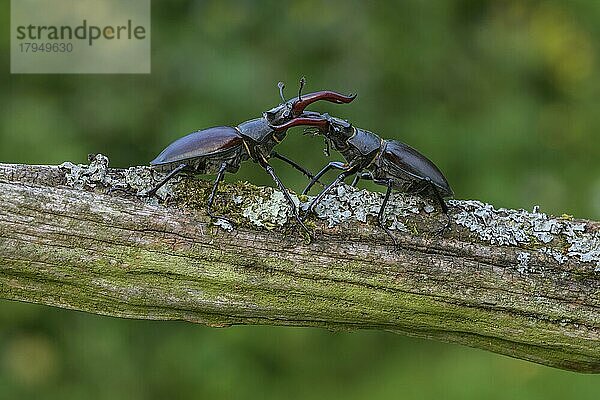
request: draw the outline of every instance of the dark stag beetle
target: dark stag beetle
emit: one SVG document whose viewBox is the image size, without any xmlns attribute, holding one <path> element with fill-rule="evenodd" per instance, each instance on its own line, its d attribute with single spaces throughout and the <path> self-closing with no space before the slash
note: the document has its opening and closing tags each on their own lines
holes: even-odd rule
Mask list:
<svg viewBox="0 0 600 400">
<path fill-rule="evenodd" d="M 302 115 L 306 107 L 315 102 L 322 100 L 339 104 L 348 103 L 355 99 L 355 95 L 346 96 L 332 91 L 321 91 L 303 95 L 301 92 L 305 82 L 304 77 L 300 82 L 298 97 L 286 101 L 283 94 L 284 83 L 278 83 L 282 103 L 268 111 L 264 112 L 262 117 L 243 122 L 236 127 L 220 126 L 194 132 L 175 141 L 163 150 L 150 164 L 155 169 L 169 172 L 162 181 L 145 194 L 151 196 L 168 181 L 181 172 L 190 172 L 198 174 L 217 173 L 207 204 L 207 214 L 213 218 L 218 218 L 231 222 L 224 217 L 214 215 L 211 209 L 219 183 L 223 178 L 225 172 L 235 173 L 239 169 L 241 162 L 250 159 L 258 163 L 272 178 L 283 193 L 293 210 L 295 218 L 304 230 L 310 235 L 308 230 L 299 217 L 296 207 L 288 192 L 268 161 L 271 156 L 282 160 L 309 177 L 314 177 L 306 169 L 288 158 L 273 151 L 274 146 L 286 136 L 286 129 L 272 130 L 271 125 L 279 125 Z"/>
<path fill-rule="evenodd" d="M 383 202 L 378 214 L 378 222 L 396 244 L 395 239 L 383 222 L 385 208 L 394 189 L 406 192 L 419 193 L 428 189 L 436 197 L 447 220 L 441 232 L 448 228 L 450 221 L 448 214 L 448 208 L 443 198 L 453 196 L 453 192 L 444 176 L 434 163 L 410 146 L 395 140 L 386 140 L 369 131 L 354 127 L 346 121 L 324 114 L 315 117 L 315 113 L 309 113 L 272 128 L 276 131 L 285 131 L 291 127 L 300 126 L 313 127 L 314 132 L 325 136 L 327 144 L 331 143 L 336 150 L 342 154 L 347 163 L 331 162 L 315 175 L 302 194 L 306 194 L 318 179 L 331 169 L 338 169 L 343 171 L 333 182 L 323 189 L 319 195 L 313 199 L 306 213 L 311 213 L 329 190 L 351 175 L 355 175 L 352 186 L 356 185 L 361 178 L 372 181 L 387 188 Z"/>
</svg>

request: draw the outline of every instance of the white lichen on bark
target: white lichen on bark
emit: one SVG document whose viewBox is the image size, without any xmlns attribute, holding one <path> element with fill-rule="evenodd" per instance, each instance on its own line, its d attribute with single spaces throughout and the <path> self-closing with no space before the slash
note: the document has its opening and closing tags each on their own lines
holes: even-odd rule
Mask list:
<svg viewBox="0 0 600 400">
<path fill-rule="evenodd" d="M 70 162 L 65 162 L 58 166 L 64 171 L 67 185 L 79 189 L 89 188 L 95 189 L 101 186 L 110 190 L 133 190 L 136 194 L 141 196 L 159 182 L 166 174 L 154 171 L 152 168 L 144 166 L 136 166 L 121 170 L 109 170 L 109 158 L 101 154 L 98 154 L 89 156 L 90 162 L 88 165 L 82 164 L 74 164 Z M 157 191 L 156 195 L 160 200 L 164 200 L 174 197 L 173 186 L 178 182 L 178 177 L 174 179 L 162 187 Z M 157 200 L 149 199 L 151 203 Z"/>
<path fill-rule="evenodd" d="M 246 203 L 242 215 L 256 226 L 270 229 L 279 226 L 285 225 L 289 220 L 293 218 L 293 212 L 289 203 L 283 193 L 277 190 L 273 190 L 271 194 L 268 198 L 257 196 Z M 290 193 L 291 198 L 294 202 L 296 208 L 301 203 L 295 194 Z"/>
<path fill-rule="evenodd" d="M 317 206 L 315 210 L 317 217 L 325 221 L 331 227 L 349 221 L 367 222 L 368 217 L 377 218 L 384 199 L 383 193 L 360 190 L 345 184 L 341 184 L 329 192 Z M 423 212 L 430 213 L 435 210 L 430 199 L 403 193 L 394 193 L 390 198 L 385 210 L 383 219 L 386 226 L 393 230 L 408 232 L 404 222 L 405 217 Z M 307 202 L 304 207 L 308 206 Z"/>
<path fill-rule="evenodd" d="M 549 245 L 561 240 L 568 245 L 562 251 L 546 246 L 538 247 L 536 251 L 563 263 L 572 258 L 583 263 L 592 263 L 600 273 L 600 231 L 588 231 L 584 222 L 574 221 L 569 217 L 553 217 L 539 211 L 537 207 L 531 212 L 525 210 L 495 209 L 492 205 L 472 200 L 449 200 L 451 221 L 476 234 L 480 240 L 499 246 Z M 61 164 L 68 185 L 78 189 L 103 187 L 121 190 L 134 190 L 139 196 L 155 185 L 165 174 L 148 167 L 138 166 L 109 173 L 109 162 L 106 156 L 99 154 L 91 158 L 89 165 L 78 165 L 68 162 Z M 352 221 L 367 223 L 369 217 L 373 219 L 377 218 L 384 197 L 383 193 L 357 189 L 344 183 L 329 192 L 315 208 L 316 217 L 322 220 L 330 227 Z M 270 229 L 283 226 L 294 219 L 292 209 L 282 192 L 270 188 L 264 197 L 257 196 L 252 199 L 240 199 L 233 195 L 231 201 L 243 208 L 242 216 L 255 226 Z M 396 192 L 392 194 L 384 215 L 384 223 L 392 230 L 408 232 L 405 222 L 408 216 L 433 213 L 437 207 L 432 199 L 416 195 Z M 173 187 L 178 183 L 176 179 L 163 186 L 156 194 L 161 201 L 174 197 Z M 306 211 L 313 197 L 304 197 L 302 202 L 294 192 L 290 194 L 297 208 Z M 232 230 L 232 226 L 224 220 L 218 220 L 214 224 L 228 231 Z M 527 272 L 527 260 L 523 257 L 518 265 L 519 272 Z M 157 199 L 148 199 L 150 203 Z"/>
<path fill-rule="evenodd" d="M 513 246 L 528 244 L 547 244 L 557 241 L 564 241 L 569 245 L 563 253 L 543 247 L 538 250 L 541 254 L 551 255 L 557 261 L 562 263 L 566 261 L 568 257 L 573 257 L 582 262 L 594 263 L 597 271 L 600 271 L 600 231 L 586 231 L 586 222 L 573 221 L 570 217 L 553 217 L 543 213 L 523 210 L 495 209 L 492 205 L 476 201 L 455 201 L 450 202 L 456 208 L 454 219 L 456 223 L 465 227 L 476 234 L 482 240 L 491 244 Z"/>
<path fill-rule="evenodd" d="M 377 218 L 384 198 L 382 193 L 360 190 L 345 184 L 341 184 L 329 192 L 315 208 L 315 216 L 324 221 L 329 228 L 348 222 L 355 221 L 366 223 L 368 217 Z M 268 198 L 258 197 L 244 207 L 243 215 L 253 224 L 260 227 L 282 226 L 288 223 L 293 217 L 290 206 L 281 192 L 274 190 Z M 429 199 L 425 199 L 417 196 L 400 193 L 394 193 L 387 205 L 384 216 L 384 221 L 390 230 L 408 231 L 402 219 L 410 215 L 416 215 L 423 211 L 427 213 L 433 212 L 434 208 Z M 294 193 L 289 193 L 297 206 L 303 211 L 307 210 L 314 196 L 303 197 L 307 201 L 301 202 Z"/>
<path fill-rule="evenodd" d="M 78 164 L 74 164 L 71 162 L 65 162 L 58 166 L 59 168 L 65 171 L 66 184 L 77 189 L 82 189 L 87 187 L 94 188 L 100 185 L 111 187 L 114 183 L 112 177 L 109 176 L 108 172 L 109 158 L 100 154 L 90 157 L 90 165 Z"/>
</svg>

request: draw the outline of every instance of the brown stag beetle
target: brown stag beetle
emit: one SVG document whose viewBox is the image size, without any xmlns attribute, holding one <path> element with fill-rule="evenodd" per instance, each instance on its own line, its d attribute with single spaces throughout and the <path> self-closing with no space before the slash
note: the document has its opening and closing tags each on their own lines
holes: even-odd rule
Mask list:
<svg viewBox="0 0 600 400">
<path fill-rule="evenodd" d="M 372 181 L 387 188 L 383 202 L 378 214 L 378 222 L 396 244 L 395 239 L 383 222 L 385 208 L 394 189 L 405 192 L 418 193 L 429 190 L 438 201 L 447 220 L 441 231 L 448 229 L 450 222 L 447 206 L 443 198 L 453 196 L 453 192 L 443 174 L 434 163 L 410 146 L 395 140 L 386 140 L 369 131 L 352 126 L 349 122 L 324 114 L 308 113 L 272 128 L 276 131 L 285 131 L 291 127 L 300 126 L 313 127 L 314 132 L 324 135 L 326 139 L 345 159 L 347 163 L 331 162 L 315 175 L 302 194 L 306 194 L 319 178 L 331 169 L 339 169 L 343 172 L 313 199 L 308 208 L 307 214 L 314 211 L 314 207 L 320 202 L 328 191 L 351 175 L 355 175 L 352 186 L 356 185 L 361 178 Z"/>
<path fill-rule="evenodd" d="M 163 180 L 144 195 L 151 196 L 168 181 L 181 172 L 189 172 L 197 174 L 206 174 L 217 173 L 207 204 L 207 214 L 214 219 L 219 218 L 231 223 L 227 218 L 214 215 L 211 209 L 219 183 L 223 178 L 225 172 L 235 173 L 239 169 L 241 162 L 250 159 L 258 163 L 272 178 L 283 193 L 293 210 L 295 218 L 304 230 L 311 236 L 299 216 L 296 207 L 290 195 L 268 161 L 270 157 L 275 157 L 287 163 L 309 177 L 314 177 L 306 169 L 288 158 L 273 151 L 274 146 L 286 136 L 286 129 L 273 130 L 270 125 L 280 125 L 302 115 L 306 107 L 315 102 L 322 100 L 339 104 L 348 103 L 355 99 L 355 95 L 346 96 L 332 91 L 321 91 L 303 95 L 301 94 L 305 81 L 303 77 L 300 82 L 300 88 L 297 97 L 286 101 L 283 93 L 284 83 L 278 83 L 282 104 L 263 113 L 262 117 L 243 122 L 236 127 L 218 126 L 194 132 L 175 141 L 165 148 L 150 164 L 154 169 L 169 172 Z"/>
</svg>

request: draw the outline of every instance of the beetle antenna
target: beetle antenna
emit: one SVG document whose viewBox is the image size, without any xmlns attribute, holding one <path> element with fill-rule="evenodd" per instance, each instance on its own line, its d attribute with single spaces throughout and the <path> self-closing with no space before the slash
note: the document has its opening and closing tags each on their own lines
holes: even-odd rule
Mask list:
<svg viewBox="0 0 600 400">
<path fill-rule="evenodd" d="M 283 90 L 285 87 L 285 85 L 281 80 L 277 85 L 279 89 L 280 96 L 282 100 L 285 104 L 286 101 L 285 98 L 283 94 Z"/>
<path fill-rule="evenodd" d="M 302 92 L 302 90 L 306 82 L 305 76 L 300 79 L 300 85 L 298 95 L 298 101 L 300 101 L 302 100 L 301 96 Z"/>
</svg>

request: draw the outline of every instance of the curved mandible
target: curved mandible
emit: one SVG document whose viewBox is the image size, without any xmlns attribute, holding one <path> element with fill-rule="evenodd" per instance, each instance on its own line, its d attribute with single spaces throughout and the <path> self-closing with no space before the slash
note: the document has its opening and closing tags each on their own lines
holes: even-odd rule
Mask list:
<svg viewBox="0 0 600 400">
<path fill-rule="evenodd" d="M 270 125 L 271 129 L 277 132 L 280 132 L 296 126 L 312 126 L 320 128 L 324 130 L 328 129 L 330 123 L 328 119 L 320 118 L 311 118 L 301 117 L 299 118 L 295 118 L 280 125 Z"/>
<path fill-rule="evenodd" d="M 356 98 L 356 94 L 351 94 L 347 96 L 333 91 L 320 91 L 318 92 L 310 93 L 302 96 L 297 99 L 292 106 L 292 114 L 295 118 L 301 115 L 305 108 L 314 102 L 322 100 L 338 104 L 346 104 L 352 102 Z"/>
</svg>

